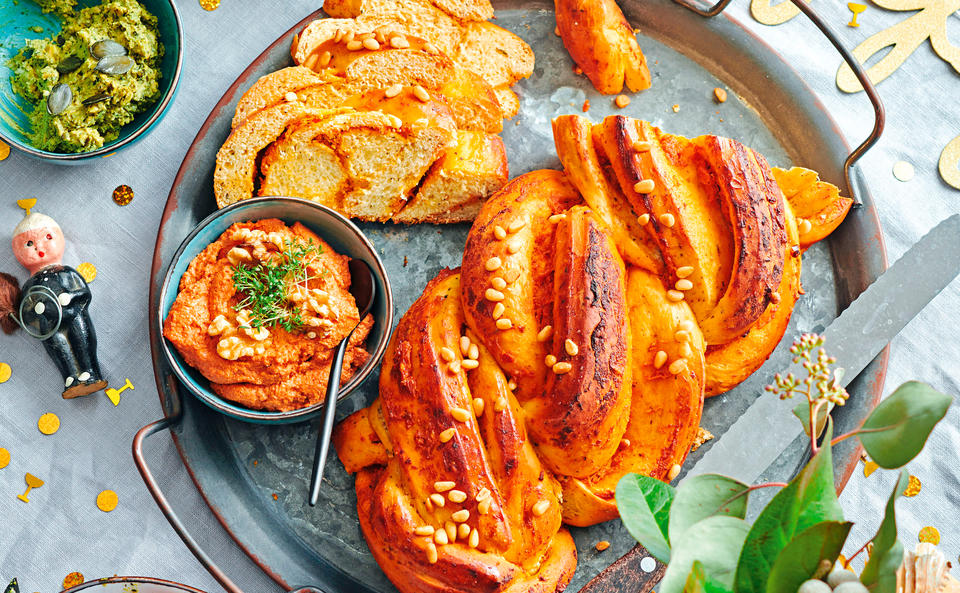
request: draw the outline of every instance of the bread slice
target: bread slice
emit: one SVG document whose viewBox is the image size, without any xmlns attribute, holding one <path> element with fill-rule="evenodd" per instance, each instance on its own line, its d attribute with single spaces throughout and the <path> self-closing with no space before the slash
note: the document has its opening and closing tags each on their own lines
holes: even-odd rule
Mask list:
<svg viewBox="0 0 960 593">
<path fill-rule="evenodd" d="M 435 44 L 444 54 L 452 56 L 462 36 L 462 30 L 460 22 L 445 11 L 438 8 L 428 0 L 325 0 L 323 10 L 332 17 L 345 18 L 356 17 L 358 21 L 376 26 L 388 22 L 396 23 L 404 27 L 410 34 Z"/>
<path fill-rule="evenodd" d="M 432 0 L 434 5 L 460 20 L 465 21 L 483 21 L 492 18 L 494 14 L 494 10 L 489 0 Z"/>
<path fill-rule="evenodd" d="M 431 168 L 415 197 L 394 218 L 394 222 L 411 223 L 427 222 L 440 223 L 452 223 L 472 220 L 476 215 L 483 201 L 507 183 L 509 175 L 505 148 L 499 136 L 482 132 L 458 131 L 456 146 L 449 149 Z"/>
<path fill-rule="evenodd" d="M 244 120 L 242 124 L 233 130 L 219 150 L 217 154 L 214 176 L 214 189 L 217 205 L 221 208 L 240 200 L 254 196 L 257 158 L 260 152 L 277 139 L 291 123 L 303 117 L 314 117 L 318 118 L 335 113 L 341 110 L 316 110 L 308 108 L 300 101 L 279 104 L 259 111 Z"/>
<path fill-rule="evenodd" d="M 448 129 L 436 127 L 417 128 L 402 124 L 397 117 L 376 111 L 343 113 L 324 118 L 306 117 L 294 123 L 265 153 L 261 167 L 263 178 L 260 195 L 289 195 L 311 199 L 336 209 L 349 216 L 366 220 L 386 221 L 403 206 L 428 169 L 452 143 L 454 133 Z"/>
<path fill-rule="evenodd" d="M 493 88 L 494 94 L 498 101 L 505 119 L 511 119 L 518 114 L 520 107 L 520 101 L 518 95 L 507 85 Z"/>
<path fill-rule="evenodd" d="M 461 67 L 479 74 L 494 88 L 505 85 L 512 85 L 521 79 L 529 77 L 533 73 L 535 58 L 533 50 L 522 39 L 510 32 L 489 22 L 471 22 L 463 28 L 464 33 L 453 57 L 455 62 Z"/>
<path fill-rule="evenodd" d="M 280 103 L 288 92 L 296 92 L 303 88 L 320 83 L 322 79 L 313 71 L 307 68 L 299 66 L 293 66 L 270 73 L 257 80 L 242 96 L 238 102 L 231 127 L 235 128 L 251 114 L 264 108 Z"/>
<path fill-rule="evenodd" d="M 473 72 L 456 66 L 454 70 L 454 75 L 439 91 L 452 111 L 459 129 L 482 131 L 495 134 L 502 131 L 503 127 L 504 112 L 493 88 L 481 77 Z"/>
</svg>

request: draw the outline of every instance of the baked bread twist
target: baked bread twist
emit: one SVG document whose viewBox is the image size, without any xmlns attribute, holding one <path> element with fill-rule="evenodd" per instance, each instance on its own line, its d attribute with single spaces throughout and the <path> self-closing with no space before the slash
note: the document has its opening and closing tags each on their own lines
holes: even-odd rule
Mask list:
<svg viewBox="0 0 960 593">
<path fill-rule="evenodd" d="M 761 156 L 732 140 L 708 136 L 691 140 L 665 134 L 645 123 L 614 117 L 595 127 L 574 115 L 554 121 L 558 152 L 567 174 L 543 169 L 518 177 L 484 203 L 468 235 L 460 271 L 442 271 L 402 319 L 385 356 L 378 400 L 337 427 L 336 444 L 347 471 L 356 472 L 360 523 L 375 557 L 400 591 L 561 591 L 575 566 L 575 551 L 561 522 L 582 527 L 617 517 L 614 490 L 624 474 L 635 472 L 666 480 L 675 478 L 697 435 L 705 392 L 727 390 L 760 365 L 780 340 L 799 292 L 801 236 L 815 237 L 820 231 L 798 223 L 776 179 L 808 209 L 827 214 L 838 210 L 829 185 L 802 173 L 771 170 Z"/>
</svg>

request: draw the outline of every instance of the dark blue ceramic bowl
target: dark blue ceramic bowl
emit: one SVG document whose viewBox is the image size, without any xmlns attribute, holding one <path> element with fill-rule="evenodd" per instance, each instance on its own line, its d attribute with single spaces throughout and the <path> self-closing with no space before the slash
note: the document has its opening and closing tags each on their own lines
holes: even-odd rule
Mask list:
<svg viewBox="0 0 960 593">
<path fill-rule="evenodd" d="M 367 348 L 371 355 L 367 361 L 340 390 L 338 401 L 347 397 L 371 375 L 379 364 L 387 347 L 393 322 L 393 295 L 384 266 L 374 247 L 360 229 L 342 215 L 331 209 L 317 203 L 297 198 L 279 197 L 260 197 L 234 203 L 208 216 L 186 237 L 167 268 L 161 289 L 159 310 L 155 312 L 161 328 L 178 294 L 181 278 L 194 258 L 235 223 L 278 218 L 289 224 L 300 222 L 315 232 L 337 252 L 351 258 L 365 261 L 372 270 L 376 288 L 375 300 L 371 313 L 374 319 L 374 325 L 367 339 Z M 222 398 L 210 389 L 209 382 L 199 371 L 189 366 L 169 341 L 163 339 L 161 343 L 169 365 L 184 386 L 202 402 L 221 413 L 239 420 L 263 424 L 284 424 L 308 420 L 324 411 L 322 403 L 286 412 L 273 412 L 252 410 Z"/>
<path fill-rule="evenodd" d="M 42 13 L 38 5 L 31 0 L 4 0 L 0 5 L 0 139 L 31 156 L 47 161 L 64 164 L 81 164 L 99 157 L 109 156 L 143 137 L 160 121 L 176 94 L 182 66 L 182 27 L 179 13 L 173 0 L 138 0 L 146 9 L 157 17 L 159 36 L 165 50 L 160 67 L 162 75 L 160 82 L 161 97 L 151 108 L 137 116 L 133 121 L 122 128 L 117 139 L 94 151 L 72 154 L 49 152 L 32 147 L 29 140 L 30 123 L 27 116 L 34 106 L 13 93 L 10 81 L 13 72 L 6 64 L 22 47 L 26 39 L 48 38 L 60 30 L 62 21 L 55 15 Z M 79 0 L 78 5 L 84 7 L 100 4 L 100 0 Z M 33 31 L 33 27 L 41 28 L 42 32 Z"/>
</svg>

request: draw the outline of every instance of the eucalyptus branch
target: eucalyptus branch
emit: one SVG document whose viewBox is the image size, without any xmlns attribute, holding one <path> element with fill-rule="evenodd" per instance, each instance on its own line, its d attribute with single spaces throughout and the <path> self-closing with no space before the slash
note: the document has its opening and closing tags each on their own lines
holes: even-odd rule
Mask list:
<svg viewBox="0 0 960 593">
<path fill-rule="evenodd" d="M 747 496 L 750 492 L 764 488 L 773 487 L 778 487 L 782 488 L 788 486 L 788 483 L 776 482 L 768 482 L 768 483 L 752 485 L 734 495 L 722 503 L 719 508 L 725 507 L 742 496 Z"/>
</svg>

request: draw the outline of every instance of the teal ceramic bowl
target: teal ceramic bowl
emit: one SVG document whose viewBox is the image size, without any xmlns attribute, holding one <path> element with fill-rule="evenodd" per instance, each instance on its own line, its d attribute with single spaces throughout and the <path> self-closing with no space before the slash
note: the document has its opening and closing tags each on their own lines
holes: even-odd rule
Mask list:
<svg viewBox="0 0 960 593">
<path fill-rule="evenodd" d="M 119 137 L 98 150 L 73 154 L 49 152 L 32 147 L 29 140 L 30 124 L 27 114 L 32 111 L 33 105 L 14 94 L 10 82 L 13 72 L 6 64 L 23 46 L 26 39 L 49 38 L 61 29 L 61 21 L 57 15 L 43 14 L 34 0 L 3 0 L 0 4 L 0 139 L 15 148 L 44 161 L 66 164 L 81 164 L 100 157 L 109 156 L 144 137 L 161 119 L 172 102 L 176 93 L 182 68 L 182 26 L 179 12 L 173 0 L 138 0 L 146 9 L 157 17 L 159 36 L 165 50 L 160 67 L 162 75 L 160 83 L 161 97 L 153 106 L 121 129 Z M 78 8 L 101 4 L 100 0 L 78 0 Z"/>
<path fill-rule="evenodd" d="M 350 396 L 377 368 L 387 347 L 393 322 L 393 295 L 385 268 L 373 245 L 356 225 L 334 210 L 308 200 L 284 197 L 261 197 L 238 202 L 217 211 L 202 221 L 184 240 L 170 263 L 161 286 L 158 315 L 161 328 L 177 296 L 181 279 L 192 260 L 235 223 L 278 218 L 289 224 L 300 222 L 315 232 L 338 253 L 366 262 L 372 270 L 376 289 L 375 298 L 371 312 L 375 321 L 366 343 L 370 358 L 340 389 L 338 401 Z M 161 345 L 171 369 L 183 385 L 202 402 L 215 410 L 238 420 L 263 424 L 282 424 L 306 421 L 322 413 L 323 403 L 287 412 L 268 412 L 249 409 L 222 398 L 210 389 L 209 382 L 199 371 L 189 366 L 171 343 L 164 338 Z"/>
</svg>

